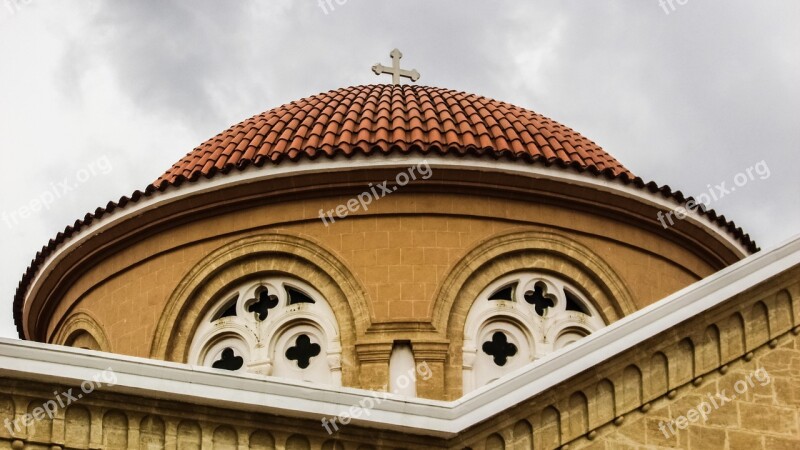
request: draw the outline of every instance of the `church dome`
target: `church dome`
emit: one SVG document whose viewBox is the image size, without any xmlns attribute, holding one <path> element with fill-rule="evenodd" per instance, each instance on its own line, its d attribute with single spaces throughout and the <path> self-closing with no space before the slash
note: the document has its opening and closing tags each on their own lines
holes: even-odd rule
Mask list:
<svg viewBox="0 0 800 450">
<path fill-rule="evenodd" d="M 204 314 L 216 321 L 232 310 L 225 289 L 237 286 L 244 302 L 266 292 L 244 280 L 213 281 L 233 258 L 251 258 L 234 272 L 265 276 L 277 291 L 313 280 L 304 294 L 323 310 L 339 316 L 352 307 L 352 315 L 325 336 L 353 333 L 339 344 L 331 339 L 326 349 L 352 349 L 358 336 L 380 335 L 396 322 L 442 331 L 431 343 L 444 341 L 453 300 L 462 297 L 457 276 L 486 268 L 499 278 L 537 268 L 554 275 L 549 286 L 562 286 L 560 306 L 583 303 L 609 323 L 737 261 L 759 249 L 746 233 L 713 210 L 697 209 L 667 228 L 658 215 L 687 205 L 689 200 L 679 191 L 640 179 L 595 143 L 571 129 L 535 112 L 477 95 L 441 88 L 404 85 L 368 85 L 340 89 L 295 101 L 249 118 L 199 145 L 147 187 L 90 212 L 50 240 L 35 257 L 21 279 L 14 300 L 14 318 L 21 338 L 57 343 L 95 342 L 88 347 L 184 362 L 205 360 L 202 348 L 193 354 L 189 339 Z M 499 294 L 483 285 L 470 287 L 472 297 Z M 186 289 L 218 288 L 201 298 Z M 137 333 L 154 337 L 152 343 L 134 338 Z M 257 247 L 254 254 L 238 253 L 239 248 Z M 194 278 L 211 266 L 208 279 Z M 268 270 L 257 264 L 285 264 Z M 459 309 L 465 319 L 469 304 Z M 275 299 L 265 293 L 264 305 Z M 244 314 L 246 304 L 233 308 Z"/>
<path fill-rule="evenodd" d="M 412 85 L 367 85 L 344 88 L 298 100 L 257 115 L 231 127 L 200 145 L 179 161 L 156 181 L 157 186 L 179 184 L 186 179 L 194 179 L 249 166 L 323 157 L 421 152 L 459 156 L 480 155 L 531 162 L 537 161 L 605 173 L 613 177 L 623 176 L 632 180 L 633 174 L 595 143 L 570 128 L 532 111 L 485 97 L 447 89 Z"/>
</svg>

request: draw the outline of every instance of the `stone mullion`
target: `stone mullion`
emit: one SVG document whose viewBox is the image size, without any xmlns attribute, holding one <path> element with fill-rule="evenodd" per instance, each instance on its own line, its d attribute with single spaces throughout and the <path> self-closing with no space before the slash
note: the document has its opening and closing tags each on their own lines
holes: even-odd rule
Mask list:
<svg viewBox="0 0 800 450">
<path fill-rule="evenodd" d="M 792 315 L 793 323 L 792 321 L 793 331 L 796 330 L 800 331 L 800 284 L 795 284 L 788 287 L 787 290 L 789 294 L 790 306 L 792 311 Z"/>
<path fill-rule="evenodd" d="M 239 450 L 247 450 L 251 447 L 249 442 L 250 436 L 254 431 L 253 429 L 242 429 L 238 427 L 234 427 L 235 431 L 236 431 L 238 443 L 237 448 Z"/>
<path fill-rule="evenodd" d="M 31 400 L 23 397 L 14 396 L 12 399 L 15 405 L 15 417 L 14 422 L 15 426 L 12 426 L 12 437 L 22 439 L 26 439 L 28 435 L 27 427 L 23 423 L 23 418 L 27 413 L 28 407 Z"/>
<path fill-rule="evenodd" d="M 164 418 L 165 426 L 165 437 L 164 435 L 165 450 L 177 450 L 177 433 L 178 423 L 177 419 L 168 418 Z"/>
<path fill-rule="evenodd" d="M 65 415 L 66 411 L 64 408 L 57 408 L 51 423 L 51 428 L 50 443 L 60 445 L 63 447 L 65 445 L 66 425 Z"/>
<path fill-rule="evenodd" d="M 207 422 L 200 423 L 201 431 L 201 449 L 212 449 L 214 445 L 213 444 L 213 436 L 215 425 Z"/>
<path fill-rule="evenodd" d="M 140 427 L 141 421 L 144 416 L 139 413 L 135 413 L 127 412 L 128 420 L 128 432 L 127 441 L 129 450 L 137 450 L 140 445 Z"/>
<path fill-rule="evenodd" d="M 693 366 L 691 381 L 699 383 L 702 381 L 702 375 L 706 372 L 716 370 L 721 363 L 721 355 L 715 367 L 707 370 L 704 364 L 704 356 L 706 349 L 705 332 L 708 325 L 705 325 L 694 330 L 685 336 L 692 342 L 693 348 L 692 356 Z"/>
<path fill-rule="evenodd" d="M 105 412 L 104 408 L 89 406 L 90 422 L 90 433 L 89 446 L 94 449 L 102 447 L 103 417 Z"/>
</svg>

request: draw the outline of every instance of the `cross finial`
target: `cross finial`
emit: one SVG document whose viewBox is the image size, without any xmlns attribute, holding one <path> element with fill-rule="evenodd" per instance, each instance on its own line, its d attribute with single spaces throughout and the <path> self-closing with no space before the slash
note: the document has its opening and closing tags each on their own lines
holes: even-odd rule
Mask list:
<svg viewBox="0 0 800 450">
<path fill-rule="evenodd" d="M 400 69 L 400 60 L 402 57 L 402 53 L 396 48 L 389 53 L 392 59 L 392 67 L 386 67 L 379 63 L 372 66 L 372 70 L 376 75 L 387 74 L 392 74 L 392 84 L 396 85 L 400 85 L 400 77 L 410 78 L 413 82 L 420 78 L 420 74 L 416 69 L 412 70 L 406 70 Z"/>
</svg>

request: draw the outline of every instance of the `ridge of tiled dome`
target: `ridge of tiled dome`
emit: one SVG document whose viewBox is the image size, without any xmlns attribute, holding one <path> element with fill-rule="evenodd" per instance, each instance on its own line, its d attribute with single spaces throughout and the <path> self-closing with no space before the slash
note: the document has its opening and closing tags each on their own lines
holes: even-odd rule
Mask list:
<svg viewBox="0 0 800 450">
<path fill-rule="evenodd" d="M 485 97 L 447 89 L 414 85 L 364 85 L 333 90 L 286 104 L 259 114 L 231 127 L 200 145 L 175 164 L 153 184 L 160 187 L 175 184 L 254 164 L 259 166 L 268 161 L 275 163 L 288 159 L 294 161 L 305 158 L 363 155 L 397 152 L 406 153 L 414 152 L 465 155 L 469 153 L 517 159 L 546 161 L 633 179 L 633 174 L 599 146 L 570 128 L 532 111 Z"/>
</svg>

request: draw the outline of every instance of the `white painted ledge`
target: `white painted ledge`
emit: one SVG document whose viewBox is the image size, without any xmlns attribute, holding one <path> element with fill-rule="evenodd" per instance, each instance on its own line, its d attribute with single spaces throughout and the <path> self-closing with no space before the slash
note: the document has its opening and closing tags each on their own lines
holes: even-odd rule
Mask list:
<svg viewBox="0 0 800 450">
<path fill-rule="evenodd" d="M 584 371 L 743 292 L 772 277 L 800 264 L 800 234 L 768 251 L 762 251 L 661 300 L 563 349 L 507 375 L 455 401 L 448 402 L 390 396 L 362 417 L 352 420 L 353 424 L 431 436 L 450 437 L 517 404 L 535 396 Z M 372 392 L 358 389 L 317 386 L 290 380 L 219 371 L 213 369 L 17 340 L 0 339 L 0 377 L 61 384 L 73 386 L 110 367 L 114 372 L 118 382 L 112 387 L 103 387 L 98 390 L 239 410 L 318 420 L 345 412 L 364 398 L 372 396 Z"/>
</svg>

